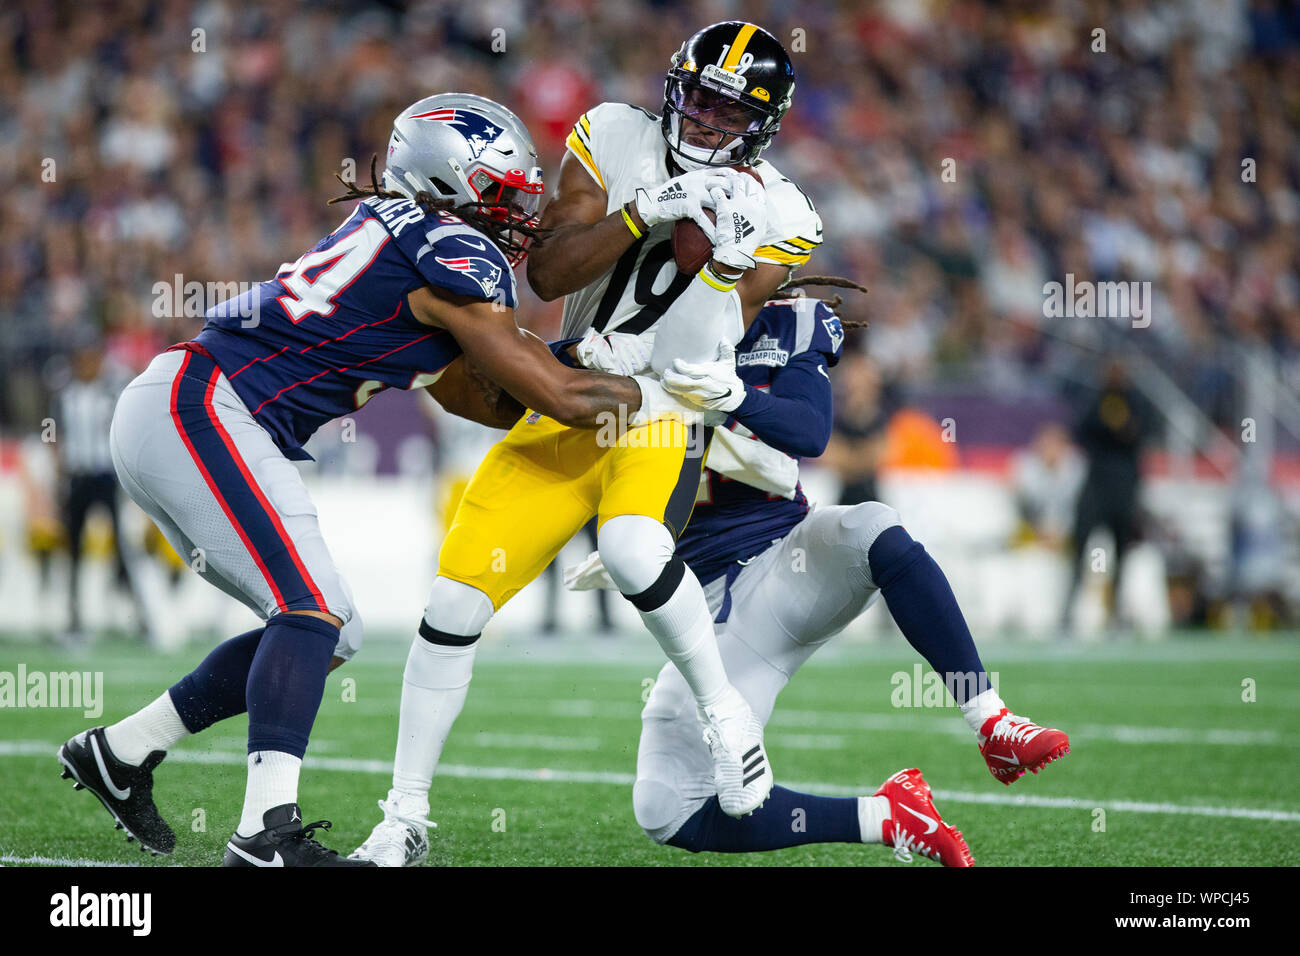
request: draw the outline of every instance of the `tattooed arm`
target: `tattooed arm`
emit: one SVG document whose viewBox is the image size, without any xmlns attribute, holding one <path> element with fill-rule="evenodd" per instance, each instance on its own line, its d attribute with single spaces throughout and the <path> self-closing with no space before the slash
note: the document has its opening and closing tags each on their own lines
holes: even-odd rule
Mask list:
<svg viewBox="0 0 1300 956">
<path fill-rule="evenodd" d="M 641 408 L 641 390 L 635 379 L 568 367 L 559 362 L 540 338 L 516 326 L 513 310 L 490 302 L 426 286 L 411 293 L 408 299 L 412 311 L 419 322 L 448 330 L 480 373 L 519 403 L 571 427 L 597 427 L 599 415 L 625 408 L 628 415 Z"/>
<path fill-rule="evenodd" d="M 462 355 L 446 368 L 438 381 L 425 388 L 447 412 L 490 427 L 509 429 L 525 412 L 524 406 L 507 393 L 501 386 L 490 378 L 467 356 Z"/>
</svg>

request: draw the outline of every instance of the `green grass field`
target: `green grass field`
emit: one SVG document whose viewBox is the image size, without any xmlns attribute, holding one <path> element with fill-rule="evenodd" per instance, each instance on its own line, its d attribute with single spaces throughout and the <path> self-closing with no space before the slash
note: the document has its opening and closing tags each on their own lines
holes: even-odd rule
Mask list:
<svg viewBox="0 0 1300 956">
<path fill-rule="evenodd" d="M 833 645 L 814 657 L 782 695 L 767 733 L 778 784 L 840 795 L 870 793 L 890 772 L 915 765 L 924 770 L 945 818 L 963 830 L 980 865 L 1295 865 L 1300 861 L 1300 645 L 1293 636 L 1264 639 L 1187 638 L 1161 643 L 1062 648 L 1006 643 L 982 647 L 985 665 L 1000 674 L 1001 694 L 1016 711 L 1071 733 L 1072 753 L 1037 776 L 1028 775 L 1009 788 L 992 780 L 955 708 L 897 709 L 890 705 L 891 676 L 918 660 L 902 643 Z M 484 640 L 467 705 L 449 742 L 431 798 L 436 821 L 430 865 L 900 865 L 886 848 L 841 845 L 815 846 L 744 856 L 689 853 L 653 845 L 635 825 L 630 800 L 643 689 L 658 670 L 657 649 L 644 634 L 612 639 Z M 93 723 L 110 723 L 146 702 L 201 659 L 207 647 L 161 656 L 124 643 L 104 642 L 77 660 L 28 643 L 0 643 L 0 671 L 103 670 L 105 710 L 93 721 L 69 709 L 0 709 L 0 861 L 13 865 L 57 862 L 210 865 L 218 862 L 243 800 L 245 718 L 237 718 L 175 748 L 157 776 L 157 802 L 179 835 L 173 858 L 151 858 L 125 842 L 95 798 L 60 779 L 53 754 L 60 741 Z M 334 821 L 325 843 L 347 853 L 370 831 L 389 782 L 404 643 L 372 640 L 361 659 L 331 676 L 304 772 L 301 799 L 307 818 Z M 1254 680 L 1256 701 L 1243 702 L 1243 680 Z"/>
</svg>

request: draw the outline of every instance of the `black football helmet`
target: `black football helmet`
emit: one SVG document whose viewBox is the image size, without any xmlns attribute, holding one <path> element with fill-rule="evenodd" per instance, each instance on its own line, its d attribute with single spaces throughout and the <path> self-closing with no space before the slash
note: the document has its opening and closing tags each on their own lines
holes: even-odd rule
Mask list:
<svg viewBox="0 0 1300 956">
<path fill-rule="evenodd" d="M 662 131 L 674 161 L 685 170 L 755 162 L 771 140 L 791 103 L 795 84 L 792 62 L 780 42 L 771 34 L 753 24 L 741 21 L 724 21 L 702 29 L 685 42 L 673 56 L 665 85 Z"/>
</svg>

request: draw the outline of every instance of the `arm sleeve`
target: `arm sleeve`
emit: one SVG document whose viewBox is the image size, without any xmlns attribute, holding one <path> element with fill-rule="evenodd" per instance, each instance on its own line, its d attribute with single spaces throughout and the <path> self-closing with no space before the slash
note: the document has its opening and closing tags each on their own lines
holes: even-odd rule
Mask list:
<svg viewBox="0 0 1300 956">
<path fill-rule="evenodd" d="M 721 291 L 697 274 L 679 297 L 672 302 L 658 320 L 651 362 L 654 373 L 662 375 L 678 358 L 694 362 L 706 362 L 715 359 L 720 341 L 736 345 L 745 333 L 741 300 L 735 289 Z"/>
<path fill-rule="evenodd" d="M 832 427 L 832 394 L 825 356 L 818 352 L 805 352 L 796 356 L 774 376 L 768 390 L 746 386 L 746 397 L 734 414 L 734 419 L 754 433 L 761 441 L 789 455 L 797 457 L 818 457 L 825 451 Z"/>
</svg>

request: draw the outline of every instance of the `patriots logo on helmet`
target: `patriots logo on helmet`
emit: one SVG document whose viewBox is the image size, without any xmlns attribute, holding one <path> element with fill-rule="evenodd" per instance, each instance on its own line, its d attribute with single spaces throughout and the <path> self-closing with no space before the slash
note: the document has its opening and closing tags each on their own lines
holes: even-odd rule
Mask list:
<svg viewBox="0 0 1300 956">
<path fill-rule="evenodd" d="M 477 159 L 484 150 L 494 145 L 496 140 L 506 131 L 481 114 L 462 108 L 442 108 L 423 113 L 411 115 L 410 119 L 421 119 L 445 123 L 455 128 L 463 136 L 470 147 L 473 159 Z"/>
<path fill-rule="evenodd" d="M 487 259 L 474 256 L 451 258 L 437 256 L 436 261 L 450 270 L 463 273 L 478 283 L 487 297 L 492 297 L 497 290 L 502 273 L 501 268 Z"/>
</svg>

